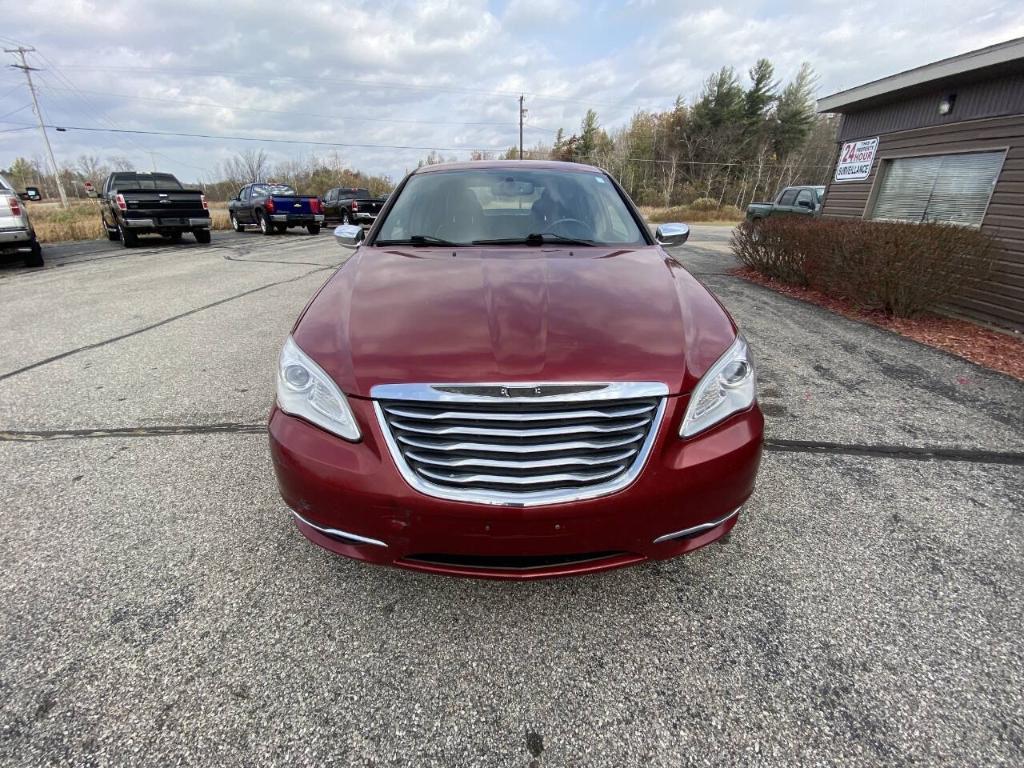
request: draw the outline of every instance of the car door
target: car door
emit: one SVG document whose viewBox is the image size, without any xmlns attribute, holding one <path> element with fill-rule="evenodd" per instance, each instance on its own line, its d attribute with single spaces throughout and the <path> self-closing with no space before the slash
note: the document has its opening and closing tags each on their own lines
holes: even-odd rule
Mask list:
<svg viewBox="0 0 1024 768">
<path fill-rule="evenodd" d="M 246 224 L 250 224 L 254 222 L 250 203 L 251 185 L 247 185 L 240 190 L 236 211 L 236 217 L 240 223 Z"/>
<path fill-rule="evenodd" d="M 251 187 L 249 203 L 248 205 L 252 223 L 258 223 L 267 198 L 269 193 L 269 190 L 266 184 L 253 184 Z"/>
<path fill-rule="evenodd" d="M 772 210 L 771 215 L 786 216 L 792 214 L 795 204 L 797 193 L 797 189 L 793 188 L 786 188 L 780 194 Z"/>
<path fill-rule="evenodd" d="M 813 215 L 816 208 L 816 195 L 812 189 L 806 188 L 799 190 L 797 195 L 793 209 L 794 213 L 800 215 Z"/>
<path fill-rule="evenodd" d="M 337 194 L 337 189 L 330 189 L 325 195 L 323 202 L 323 206 L 325 219 L 332 220 L 338 218 L 338 214 L 336 206 Z"/>
</svg>

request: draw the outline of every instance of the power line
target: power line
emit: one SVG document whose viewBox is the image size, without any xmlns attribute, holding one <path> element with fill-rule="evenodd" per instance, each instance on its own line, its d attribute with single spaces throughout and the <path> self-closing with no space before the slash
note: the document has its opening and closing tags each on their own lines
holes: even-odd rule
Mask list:
<svg viewBox="0 0 1024 768">
<path fill-rule="evenodd" d="M 5 52 L 17 54 L 20 58 L 21 64 L 12 64 L 11 67 L 22 70 L 26 77 L 39 125 L 54 173 L 56 183 L 63 207 L 68 209 L 68 200 L 60 176 L 60 171 L 55 159 L 45 128 L 43 115 L 39 105 L 34 84 L 31 77 L 31 72 L 39 70 L 27 64 L 25 53 L 34 52 L 34 48 L 19 45 L 13 49 L 4 49 Z"/>
<path fill-rule="evenodd" d="M 373 149 L 384 149 L 454 151 L 502 151 L 496 148 L 466 147 L 452 147 L 376 144 L 332 142 L 314 140 L 243 136 L 165 131 L 125 129 L 67 125 L 48 124 L 45 126 L 61 132 L 71 131 L 98 132 L 132 135 L 148 135 L 208 139 L 230 141 L 245 141 L 265 143 L 278 143 L 335 147 Z M 11 124 L 17 124 L 10 121 L 2 121 Z"/>
<path fill-rule="evenodd" d="M 0 115 L 0 119 L 10 116 L 14 114 L 32 106 L 33 104 L 29 103 L 2 115 Z"/>
</svg>

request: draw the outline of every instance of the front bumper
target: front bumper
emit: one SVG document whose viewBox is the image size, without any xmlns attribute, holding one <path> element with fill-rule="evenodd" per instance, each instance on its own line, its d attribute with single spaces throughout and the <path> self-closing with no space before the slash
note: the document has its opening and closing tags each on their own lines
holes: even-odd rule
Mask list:
<svg viewBox="0 0 1024 768">
<path fill-rule="evenodd" d="M 320 214 L 271 214 L 269 217 L 272 222 L 277 223 L 285 223 L 291 226 L 295 226 L 315 224 L 323 224 L 324 220 L 324 215 Z"/>
<path fill-rule="evenodd" d="M 695 550 L 725 535 L 737 522 L 736 512 L 752 494 L 762 449 L 763 416 L 756 406 L 689 440 L 678 439 L 678 426 L 686 406 L 686 398 L 670 397 L 648 462 L 634 483 L 615 494 L 580 501 L 523 508 L 486 505 L 433 498 L 417 492 L 404 480 L 389 453 L 369 399 L 349 398 L 363 434 L 362 442 L 353 444 L 273 408 L 269 425 L 271 452 L 281 494 L 294 513 L 297 526 L 309 539 L 332 552 L 368 562 L 444 574 L 493 578 L 523 579 L 593 572 L 653 559 L 665 559 Z"/>
</svg>

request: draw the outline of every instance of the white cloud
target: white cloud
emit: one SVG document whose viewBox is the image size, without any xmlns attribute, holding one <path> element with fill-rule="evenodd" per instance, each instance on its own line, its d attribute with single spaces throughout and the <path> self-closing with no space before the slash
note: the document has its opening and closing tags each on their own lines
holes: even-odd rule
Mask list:
<svg viewBox="0 0 1024 768">
<path fill-rule="evenodd" d="M 314 2 L 291 3 L 283 16 L 279 2 L 177 0 L 172 15 L 144 0 L 34 0 L 5 7 L 3 38 L 36 46 L 45 58 L 35 58 L 45 113 L 52 123 L 362 144 L 503 149 L 517 140 L 518 93 L 527 93 L 527 143 L 549 142 L 558 126 L 574 131 L 587 107 L 593 105 L 605 127 L 621 126 L 637 108 L 665 109 L 680 95 L 692 99 L 708 74 L 727 64 L 743 74 L 760 56 L 771 58 L 780 77 L 792 77 L 802 61 L 810 61 L 820 75 L 823 94 L 1024 33 L 1024 23 L 1016 3 L 967 0 L 937 8 L 935 2 L 766 4 L 749 0 L 718 7 L 676 0 L 584 3 L 553 0 Z M 54 135 L 55 149 L 64 161 L 81 154 L 126 155 L 147 167 L 151 148 L 168 157 L 168 168 L 193 179 L 248 143 L 202 139 L 68 132 Z M 427 151 L 354 147 L 338 149 L 354 167 L 398 176 Z M 19 156 L 41 154 L 36 133 L 0 133 L 0 167 Z M 0 116 L 22 106 L 27 98 L 15 69 L 0 70 Z M 276 160 L 330 148 L 285 144 L 265 145 Z M 25 110 L 9 116 L 0 131 L 32 117 Z"/>
</svg>

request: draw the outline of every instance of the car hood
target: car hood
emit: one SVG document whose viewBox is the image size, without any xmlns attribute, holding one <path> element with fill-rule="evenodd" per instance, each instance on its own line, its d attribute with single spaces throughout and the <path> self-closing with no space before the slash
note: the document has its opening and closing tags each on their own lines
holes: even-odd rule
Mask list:
<svg viewBox="0 0 1024 768">
<path fill-rule="evenodd" d="M 323 286 L 292 330 L 295 340 L 349 395 L 368 397 L 373 385 L 385 383 L 498 383 L 655 381 L 666 383 L 671 393 L 687 393 L 735 338 L 735 325 L 713 295 L 657 246 L 625 249 L 591 248 L 424 248 L 390 249 L 364 246 Z"/>
</svg>

